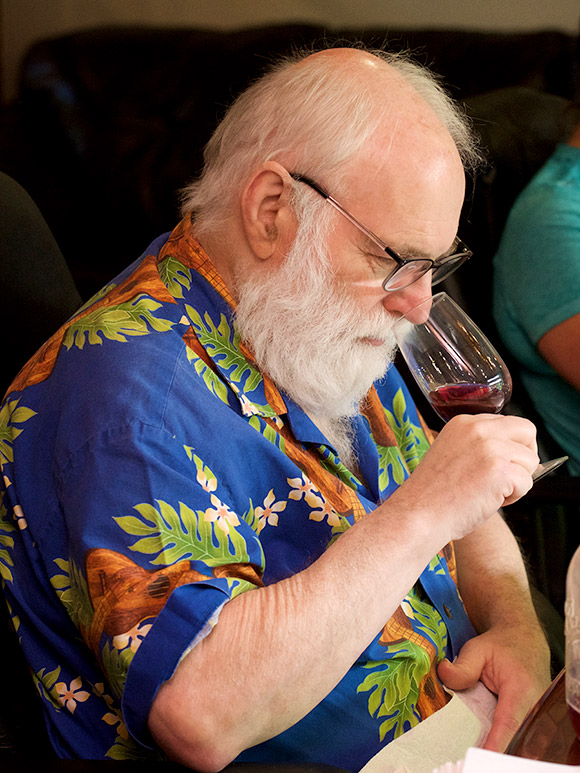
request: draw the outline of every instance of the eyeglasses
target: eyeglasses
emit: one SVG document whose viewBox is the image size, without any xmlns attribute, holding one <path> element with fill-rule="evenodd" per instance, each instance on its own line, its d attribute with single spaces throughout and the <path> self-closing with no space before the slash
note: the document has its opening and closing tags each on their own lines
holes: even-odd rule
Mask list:
<svg viewBox="0 0 580 773">
<path fill-rule="evenodd" d="M 431 284 L 435 285 L 448 277 L 472 255 L 472 252 L 457 236 L 448 252 L 436 259 L 422 258 L 403 258 L 344 208 L 320 186 L 308 177 L 297 173 L 290 173 L 291 177 L 298 182 L 304 183 L 320 195 L 340 213 L 361 231 L 395 262 L 396 266 L 391 270 L 382 282 L 382 286 L 385 291 L 394 292 L 405 288 L 417 281 L 428 272 L 432 271 Z"/>
</svg>

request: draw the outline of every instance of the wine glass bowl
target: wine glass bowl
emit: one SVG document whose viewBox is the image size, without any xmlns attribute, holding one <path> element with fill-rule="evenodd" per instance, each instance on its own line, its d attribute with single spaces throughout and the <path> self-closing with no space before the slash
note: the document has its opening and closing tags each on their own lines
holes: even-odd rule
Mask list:
<svg viewBox="0 0 580 773">
<path fill-rule="evenodd" d="M 412 309 L 395 324 L 394 332 L 401 353 L 421 392 L 444 422 L 459 414 L 499 413 L 511 399 L 512 381 L 508 368 L 492 344 L 466 313 L 445 292 L 440 292 Z M 565 462 L 569 457 L 565 456 L 540 464 L 532 476 L 534 482 L 548 474 Z"/>
<path fill-rule="evenodd" d="M 510 400 L 512 389 L 512 380 L 508 369 L 496 349 L 464 311 L 445 293 L 441 292 L 414 308 L 397 322 L 394 329 L 399 348 L 422 393 L 444 422 L 460 413 L 499 413 Z"/>
</svg>

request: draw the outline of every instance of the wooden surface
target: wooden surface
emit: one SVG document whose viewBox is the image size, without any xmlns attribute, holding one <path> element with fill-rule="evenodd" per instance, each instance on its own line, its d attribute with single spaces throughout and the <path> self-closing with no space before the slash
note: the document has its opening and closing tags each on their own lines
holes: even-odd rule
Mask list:
<svg viewBox="0 0 580 773">
<path fill-rule="evenodd" d="M 512 740 L 507 750 L 508 754 L 526 758 L 566 764 L 580 765 L 580 741 L 576 736 L 569 717 L 565 697 L 565 673 L 563 669 L 544 695 L 532 710 Z"/>
</svg>

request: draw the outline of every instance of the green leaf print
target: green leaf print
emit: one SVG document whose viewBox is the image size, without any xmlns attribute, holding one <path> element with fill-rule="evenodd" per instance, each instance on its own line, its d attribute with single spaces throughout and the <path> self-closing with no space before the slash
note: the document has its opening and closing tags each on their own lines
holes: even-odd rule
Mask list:
<svg viewBox="0 0 580 773">
<path fill-rule="evenodd" d="M 262 434 L 270 442 L 284 453 L 285 443 L 284 439 L 280 433 L 278 432 L 260 416 L 254 415 L 250 417 L 248 424 L 254 429 Z M 268 406 L 264 406 L 264 408 L 271 410 Z"/>
<path fill-rule="evenodd" d="M 445 570 L 438 555 L 436 555 L 430 560 L 428 567 L 429 571 L 432 571 L 439 575 L 445 575 Z"/>
<path fill-rule="evenodd" d="M 183 298 L 183 288 L 189 290 L 191 286 L 191 270 L 172 255 L 168 255 L 159 265 L 158 268 L 161 279 L 171 294 L 175 298 Z"/>
<path fill-rule="evenodd" d="M 169 565 L 185 559 L 203 561 L 212 567 L 233 562 L 249 562 L 246 540 L 233 528 L 227 532 L 217 524 L 209 520 L 206 515 L 212 508 L 205 511 L 194 511 L 183 503 L 179 503 L 179 512 L 166 502 L 156 500 L 158 507 L 145 503 L 134 506 L 140 517 L 132 516 L 121 516 L 114 519 L 126 533 L 140 537 L 130 548 L 134 551 L 153 556 L 150 560 L 153 565 Z"/>
<path fill-rule="evenodd" d="M 15 426 L 15 424 L 23 424 L 31 418 L 36 415 L 36 412 L 29 408 L 19 405 L 20 398 L 7 401 L 0 410 L 0 470 L 3 469 L 5 464 L 13 461 L 13 442 L 23 430 Z"/>
<path fill-rule="evenodd" d="M 420 426 L 413 424 L 407 415 L 407 408 L 403 391 L 399 388 L 393 400 L 393 414 L 385 407 L 385 413 L 389 424 L 394 433 L 410 473 L 414 470 L 429 446 L 427 439 L 423 430 Z"/>
<path fill-rule="evenodd" d="M 41 696 L 51 703 L 59 712 L 62 708 L 62 704 L 59 698 L 59 693 L 55 686 L 60 675 L 61 667 L 59 666 L 51 672 L 45 673 L 46 669 L 42 669 L 38 672 L 32 674 L 33 680 Z"/>
<path fill-rule="evenodd" d="M 135 654 L 131 647 L 127 647 L 122 650 L 110 646 L 109 642 L 106 642 L 101 652 L 101 662 L 106 675 L 107 675 L 108 683 L 114 696 L 119 700 L 121 699 L 129 667 Z"/>
<path fill-rule="evenodd" d="M 220 376 L 216 373 L 206 364 L 202 358 L 189 348 L 186 348 L 186 354 L 189 362 L 193 363 L 196 372 L 204 381 L 208 390 L 218 397 L 223 402 L 227 404 L 227 387 Z"/>
<path fill-rule="evenodd" d="M 14 567 L 14 564 L 9 551 L 4 548 L 0 549 L 0 577 L 6 582 L 13 582 L 13 576 L 10 567 Z M 13 539 L 5 536 L 0 536 L 0 543 L 12 548 L 14 543 Z"/>
<path fill-rule="evenodd" d="M 77 627 L 81 626 L 89 628 L 94 615 L 94 611 L 86 581 L 82 573 L 75 563 L 62 559 L 55 559 L 54 563 L 62 570 L 62 574 L 55 574 L 50 579 L 51 584 L 55 590 L 59 599 L 64 606 L 70 618 Z"/>
<path fill-rule="evenodd" d="M 255 509 L 251 500 L 249 509 L 242 517 L 248 524 L 254 532 L 258 532 L 259 517 L 257 513 L 256 515 Z"/>
<path fill-rule="evenodd" d="M 320 445 L 317 449 L 320 455 L 320 461 L 322 466 L 345 483 L 352 488 L 356 488 L 357 483 L 360 483 L 356 477 L 343 463 L 340 459 L 328 446 Z"/>
<path fill-rule="evenodd" d="M 102 288 L 91 297 L 86 303 L 81 306 L 75 314 L 75 316 L 79 314 L 87 309 L 95 303 L 100 300 L 104 297 L 112 290 L 116 287 L 116 283 L 111 283 Z"/>
<path fill-rule="evenodd" d="M 13 582 L 13 576 L 10 567 L 14 566 L 13 560 L 10 554 L 9 549 L 14 547 L 14 540 L 9 534 L 17 529 L 7 516 L 7 509 L 4 504 L 4 493 L 0 501 L 0 545 L 3 545 L 0 549 L 0 576 L 4 582 Z"/>
<path fill-rule="evenodd" d="M 252 392 L 262 380 L 261 374 L 246 359 L 240 350 L 240 337 L 237 331 L 232 332 L 225 315 L 220 314 L 220 322 L 217 327 L 207 312 L 202 319 L 200 315 L 193 307 L 186 305 L 186 311 L 191 321 L 199 340 L 210 355 L 221 367 L 229 371 L 228 376 L 235 383 L 240 383 L 247 372 L 243 391 Z"/>
<path fill-rule="evenodd" d="M 388 447 L 376 445 L 379 459 L 379 484 L 382 489 L 387 489 L 389 482 L 389 472 L 394 482 L 400 485 L 404 482 L 406 474 L 406 468 L 404 460 L 399 447 Z"/>
<path fill-rule="evenodd" d="M 170 329 L 174 325 L 172 321 L 155 317 L 153 312 L 161 308 L 161 304 L 150 297 L 142 294 L 126 302 L 111 307 L 100 307 L 72 324 L 68 329 L 62 343 L 70 350 L 73 345 L 82 350 L 86 341 L 91 345 L 104 343 L 102 336 L 109 340 L 123 342 L 127 341 L 126 336 L 139 336 L 149 334 L 150 328 L 159 332 L 163 332 Z"/>
<path fill-rule="evenodd" d="M 394 737 L 397 738 L 407 730 L 419 723 L 420 719 L 416 706 L 419 695 L 419 685 L 430 667 L 429 657 L 425 650 L 410 641 L 388 646 L 389 650 L 399 652 L 403 657 L 369 663 L 364 667 L 374 670 L 359 686 L 357 692 L 369 691 L 368 706 L 369 714 L 376 718 L 387 717 L 379 726 L 379 737 L 381 741 L 394 729 Z"/>
<path fill-rule="evenodd" d="M 439 613 L 436 608 L 419 596 L 416 587 L 413 587 L 405 599 L 405 603 L 409 604 L 412 611 L 412 615 L 416 625 L 424 636 L 432 642 L 437 651 L 437 661 L 441 660 L 445 655 L 448 637 L 446 626 Z"/>
<path fill-rule="evenodd" d="M 197 455 L 190 456 L 190 460 L 194 462 L 197 470 L 196 479 L 205 491 L 212 492 L 217 489 L 217 481 L 216 477 L 210 469 L 203 462 Z"/>
<path fill-rule="evenodd" d="M 147 749 L 139 744 L 130 737 L 125 737 L 118 735 L 114 744 L 104 755 L 110 759 L 121 760 L 156 761 L 161 762 L 166 759 L 160 750 L 154 749 Z"/>
</svg>

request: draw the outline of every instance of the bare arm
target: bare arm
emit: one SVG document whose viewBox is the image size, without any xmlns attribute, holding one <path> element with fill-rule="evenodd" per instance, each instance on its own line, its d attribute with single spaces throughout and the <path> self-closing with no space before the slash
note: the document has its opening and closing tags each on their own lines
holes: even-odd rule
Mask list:
<svg viewBox="0 0 580 773">
<path fill-rule="evenodd" d="M 440 678 L 453 689 L 462 689 L 481 679 L 487 687 L 498 695 L 498 703 L 492 728 L 486 744 L 487 748 L 503 751 L 528 711 L 550 683 L 550 652 L 533 606 L 525 568 L 516 540 L 498 512 L 476 530 L 455 544 L 460 588 L 465 605 L 475 627 L 481 635 L 465 644 L 455 664 L 443 662 L 438 671 Z"/>
<path fill-rule="evenodd" d="M 338 540 L 319 560 L 306 570 L 285 581 L 240 595 L 223 609 L 217 626 L 181 663 L 172 679 L 160 690 L 150 715 L 150 726 L 156 740 L 183 763 L 217 771 L 244 750 L 283 731 L 303 717 L 331 691 L 392 614 L 430 558 L 432 537 L 412 551 L 414 531 L 423 528 L 420 517 L 416 522 L 383 512 L 361 521 Z M 386 535 L 398 530 L 397 544 Z"/>
<path fill-rule="evenodd" d="M 184 658 L 171 679 L 160 689 L 150 713 L 149 725 L 154 738 L 174 759 L 202 770 L 219 770 L 245 749 L 282 732 L 303 717 L 329 693 L 387 621 L 433 555 L 451 539 L 460 538 L 487 519 L 500 506 L 521 496 L 531 485 L 530 475 L 537 463 L 533 427 L 523 419 L 489 416 L 459 417 L 447 425 L 411 478 L 371 515 L 358 522 L 306 570 L 278 584 L 246 593 L 226 605 L 214 630 Z M 450 492 L 449 480 L 456 484 Z"/>
<path fill-rule="evenodd" d="M 580 313 L 557 325 L 546 333 L 538 342 L 538 351 L 560 376 L 580 391 Z"/>
</svg>

